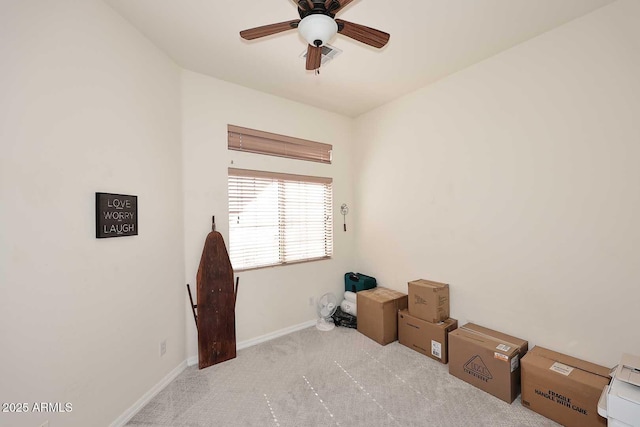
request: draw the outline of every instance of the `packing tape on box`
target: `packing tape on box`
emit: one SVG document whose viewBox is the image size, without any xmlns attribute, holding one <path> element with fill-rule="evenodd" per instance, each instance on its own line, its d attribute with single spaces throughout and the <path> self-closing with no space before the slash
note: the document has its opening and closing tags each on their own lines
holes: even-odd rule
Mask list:
<svg viewBox="0 0 640 427">
<path fill-rule="evenodd" d="M 354 302 L 349 301 L 345 299 L 340 305 L 341 309 L 346 313 L 350 314 L 354 316 L 357 316 L 357 304 Z"/>
<path fill-rule="evenodd" d="M 501 338 L 479 331 L 470 328 L 465 325 L 459 328 L 461 332 L 463 331 L 484 338 L 486 338 L 503 343 L 510 347 L 507 349 L 503 349 L 503 351 L 508 351 L 512 348 L 515 348 L 519 350 L 518 353 L 520 353 L 520 346 L 509 342 Z"/>
<path fill-rule="evenodd" d="M 355 304 L 357 302 L 357 298 L 356 293 L 350 291 L 346 291 L 344 294 L 344 299 Z"/>
</svg>

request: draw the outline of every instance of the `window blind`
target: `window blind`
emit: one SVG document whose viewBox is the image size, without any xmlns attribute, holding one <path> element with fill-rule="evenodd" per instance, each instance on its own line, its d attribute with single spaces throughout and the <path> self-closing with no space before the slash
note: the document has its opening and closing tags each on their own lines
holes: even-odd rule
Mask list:
<svg viewBox="0 0 640 427">
<path fill-rule="evenodd" d="M 326 178 L 228 168 L 229 215 L 229 254 L 234 270 L 241 270 L 328 258 L 332 256 L 333 249 L 332 190 L 332 178 Z"/>
<path fill-rule="evenodd" d="M 228 149 L 290 158 L 302 160 L 314 161 L 329 164 L 331 163 L 332 145 L 266 132 L 241 127 L 232 125 L 228 125 Z"/>
</svg>

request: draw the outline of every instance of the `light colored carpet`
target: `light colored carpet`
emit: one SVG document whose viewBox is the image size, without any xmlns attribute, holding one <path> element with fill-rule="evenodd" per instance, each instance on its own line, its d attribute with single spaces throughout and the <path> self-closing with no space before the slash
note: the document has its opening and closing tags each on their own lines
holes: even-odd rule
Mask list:
<svg viewBox="0 0 640 427">
<path fill-rule="evenodd" d="M 344 426 L 557 426 L 557 424 L 523 407 L 518 399 L 510 405 L 448 374 L 448 367 L 395 342 L 386 346 L 381 346 L 353 329 L 337 328 L 328 333 L 309 328 L 238 352 L 237 358 L 203 370 L 189 367 L 126 424 L 136 426 Z"/>
</svg>

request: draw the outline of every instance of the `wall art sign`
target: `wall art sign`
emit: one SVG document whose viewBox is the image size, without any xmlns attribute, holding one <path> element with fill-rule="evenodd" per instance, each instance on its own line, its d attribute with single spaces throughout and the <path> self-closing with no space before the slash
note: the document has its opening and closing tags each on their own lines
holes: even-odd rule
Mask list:
<svg viewBox="0 0 640 427">
<path fill-rule="evenodd" d="M 96 238 L 105 238 L 138 235 L 138 223 L 137 196 L 96 192 Z"/>
</svg>

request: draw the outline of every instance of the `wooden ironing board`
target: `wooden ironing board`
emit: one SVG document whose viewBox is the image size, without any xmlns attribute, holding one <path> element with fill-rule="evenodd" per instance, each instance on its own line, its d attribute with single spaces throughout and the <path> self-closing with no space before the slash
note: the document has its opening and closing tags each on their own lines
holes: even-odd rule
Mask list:
<svg viewBox="0 0 640 427">
<path fill-rule="evenodd" d="M 234 275 L 232 267 L 222 235 L 215 231 L 215 222 L 211 232 L 207 235 L 197 274 L 197 317 L 199 370 L 236 357 L 235 308 L 236 293 L 233 281 Z"/>
</svg>

